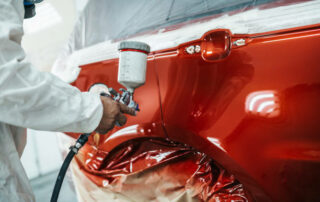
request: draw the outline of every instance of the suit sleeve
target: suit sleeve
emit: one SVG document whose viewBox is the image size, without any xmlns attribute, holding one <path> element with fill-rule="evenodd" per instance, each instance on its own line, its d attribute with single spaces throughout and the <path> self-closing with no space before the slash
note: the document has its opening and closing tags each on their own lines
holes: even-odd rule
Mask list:
<svg viewBox="0 0 320 202">
<path fill-rule="evenodd" d="M 12 125 L 40 130 L 67 132 L 92 132 L 98 125 L 101 119 L 103 108 L 99 95 L 92 94 L 87 92 L 83 93 L 76 88 L 62 81 L 57 77 L 49 73 L 40 72 L 34 68 L 25 58 L 25 54 L 21 46 L 21 38 L 23 34 L 23 29 L 22 25 L 23 19 L 23 13 L 19 12 L 20 1 L 9 0 L 0 2 L 0 121 Z"/>
</svg>

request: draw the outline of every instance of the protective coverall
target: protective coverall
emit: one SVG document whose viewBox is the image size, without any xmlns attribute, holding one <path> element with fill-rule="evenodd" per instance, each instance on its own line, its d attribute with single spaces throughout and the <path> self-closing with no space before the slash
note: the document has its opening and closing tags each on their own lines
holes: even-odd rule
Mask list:
<svg viewBox="0 0 320 202">
<path fill-rule="evenodd" d="M 25 54 L 21 46 L 21 40 L 23 33 L 23 28 L 24 8 L 22 0 L 6 0 L 0 2 L 0 202 L 34 201 L 34 197 L 28 179 L 20 161 L 20 157 L 26 142 L 26 137 L 25 128 L 29 128 L 41 130 L 54 131 L 91 132 L 97 127 L 102 117 L 103 109 L 99 96 L 87 93 L 82 93 L 77 89 L 63 82 L 56 77 L 48 73 L 42 73 L 33 68 L 32 65 L 25 60 Z"/>
</svg>

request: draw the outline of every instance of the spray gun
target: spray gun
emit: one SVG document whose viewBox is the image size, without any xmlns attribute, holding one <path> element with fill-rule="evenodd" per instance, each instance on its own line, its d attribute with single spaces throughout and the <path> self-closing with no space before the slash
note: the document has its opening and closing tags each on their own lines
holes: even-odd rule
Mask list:
<svg viewBox="0 0 320 202">
<path fill-rule="evenodd" d="M 119 60 L 118 82 L 123 85 L 127 89 L 119 89 L 122 93 L 121 96 L 118 92 L 111 88 L 109 88 L 109 91 L 115 100 L 127 105 L 131 108 L 136 109 L 134 110 L 139 111 L 139 107 L 137 103 L 133 99 L 134 90 L 139 87 L 145 83 L 146 73 L 146 69 L 147 55 L 150 51 L 149 45 L 144 43 L 132 41 L 122 41 L 119 46 L 120 55 Z"/>
<path fill-rule="evenodd" d="M 150 51 L 149 45 L 145 43 L 132 41 L 124 41 L 120 43 L 118 50 L 120 51 L 118 71 L 118 82 L 123 85 L 127 89 L 120 89 L 121 93 L 118 93 L 115 89 L 109 88 L 107 93 L 101 93 L 102 96 L 108 96 L 121 103 L 125 104 L 129 107 L 139 111 L 139 105 L 134 101 L 133 96 L 135 89 L 141 86 L 145 83 L 146 74 L 146 70 L 147 56 Z M 84 133 L 86 134 L 81 134 L 74 145 L 70 147 L 70 150 L 60 169 L 54 188 L 51 198 L 50 202 L 56 202 L 58 198 L 62 183 L 66 172 L 72 159 L 84 145 L 88 140 L 90 133 Z"/>
<path fill-rule="evenodd" d="M 133 99 L 133 93 L 132 93 L 129 91 L 122 88 L 119 89 L 122 94 L 119 93 L 112 88 L 109 88 L 109 91 L 112 96 L 112 97 L 114 100 L 126 105 L 131 108 L 135 109 L 135 111 L 140 111 L 139 106 Z"/>
</svg>

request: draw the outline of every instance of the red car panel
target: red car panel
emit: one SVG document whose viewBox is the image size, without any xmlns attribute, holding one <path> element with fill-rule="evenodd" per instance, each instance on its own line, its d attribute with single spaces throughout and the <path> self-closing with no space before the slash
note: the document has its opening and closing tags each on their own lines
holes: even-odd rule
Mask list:
<svg viewBox="0 0 320 202">
<path fill-rule="evenodd" d="M 163 56 L 161 52 L 155 55 L 155 63 L 160 83 L 161 100 L 165 126 L 170 138 L 190 145 L 208 154 L 227 168 L 238 170 L 240 166 L 244 171 L 243 176 L 238 176 L 239 180 L 246 185 L 246 178 L 241 181 L 242 177 L 250 176 L 271 196 L 274 201 L 316 201 L 319 197 L 317 191 L 320 187 L 320 176 L 316 174 L 320 167 L 319 162 L 320 158 L 319 115 L 320 109 L 316 103 L 320 103 L 320 72 L 318 58 L 320 43 L 320 30 L 318 26 L 308 30 L 297 30 L 293 32 L 253 37 L 247 46 L 232 50 L 230 56 L 223 61 L 215 63 L 204 62 L 198 54 L 193 57 L 185 57 L 179 52 L 171 51 L 170 55 Z M 282 116 L 275 120 L 249 116 L 245 113 L 244 106 L 247 95 L 253 91 L 274 90 L 279 92 Z M 210 143 L 210 138 L 216 139 L 223 152 L 217 152 L 215 146 Z M 233 161 L 230 168 L 229 157 Z M 257 185 L 251 186 L 249 181 L 247 185 L 253 188 Z M 303 187 L 298 185 L 302 183 Z"/>
<path fill-rule="evenodd" d="M 146 84 L 135 91 L 135 99 L 140 106 L 141 110 L 136 117 L 128 117 L 128 122 L 126 128 L 115 128 L 106 136 L 94 135 L 90 140 L 91 145 L 87 145 L 84 149 L 89 153 L 98 147 L 100 151 L 109 152 L 118 145 L 131 139 L 150 136 L 164 138 L 168 137 L 173 140 L 189 145 L 208 155 L 235 176 L 245 187 L 256 201 L 319 201 L 320 179 L 320 129 L 319 120 L 320 108 L 320 67 L 319 63 L 320 43 L 320 27 L 316 25 L 305 28 L 299 28 L 255 35 L 232 35 L 231 42 L 243 38 L 246 42 L 245 46 L 237 47 L 233 46 L 229 54 L 222 60 L 211 62 L 204 61 L 200 53 L 186 54 L 185 47 L 196 44 L 201 44 L 201 39 L 186 43 L 174 48 L 154 52 L 149 55 Z M 117 82 L 117 68 L 118 60 L 114 59 L 83 66 L 78 78 L 73 84 L 83 91 L 87 91 L 94 83 L 103 83 L 115 89 L 122 87 Z M 280 115 L 274 119 L 246 113 L 245 106 L 248 95 L 252 92 L 267 91 L 275 91 L 279 97 Z"/>
</svg>

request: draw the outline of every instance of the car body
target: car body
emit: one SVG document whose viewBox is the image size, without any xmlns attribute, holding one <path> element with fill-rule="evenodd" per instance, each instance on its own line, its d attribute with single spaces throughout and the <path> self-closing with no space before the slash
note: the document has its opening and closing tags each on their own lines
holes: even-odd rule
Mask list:
<svg viewBox="0 0 320 202">
<path fill-rule="evenodd" d="M 186 144 L 207 155 L 233 175 L 242 183 L 253 201 L 320 201 L 320 135 L 320 67 L 319 63 L 320 51 L 320 21 L 287 26 L 278 26 L 245 33 L 237 34 L 240 24 L 231 24 L 224 27 L 216 26 L 214 22 L 229 23 L 221 20 L 217 14 L 211 14 L 194 20 L 167 25 L 157 31 L 148 31 L 129 36 L 126 40 L 152 41 L 151 47 L 155 47 L 148 56 L 146 83 L 135 91 L 134 98 L 142 110 L 134 117 L 129 117 L 126 126 L 114 129 L 104 136 L 94 135 L 84 150 L 87 154 L 96 149 L 106 152 L 110 152 L 119 145 L 133 139 L 146 138 L 163 138 Z M 88 91 L 93 84 L 102 83 L 115 89 L 123 87 L 117 82 L 118 61 L 116 47 L 121 38 L 104 45 L 105 57 L 92 62 L 83 62 L 76 80 L 71 83 L 82 91 Z M 208 51 L 207 43 L 222 44 L 221 49 L 213 49 L 218 54 L 212 57 L 205 55 Z M 250 21 L 253 27 L 263 23 L 270 23 L 278 18 L 268 19 L 262 12 L 258 22 Z M 274 3 L 264 4 L 266 12 L 276 12 L 284 6 Z M 293 6 L 300 5 L 318 8 L 320 3 L 299 2 Z M 102 45 L 96 45 L 81 52 L 88 57 L 89 50 L 97 50 Z M 188 51 L 189 47 L 201 46 L 201 52 Z M 268 114 L 262 111 L 268 104 L 270 108 Z M 275 100 L 262 100 L 269 95 Z M 286 18 L 290 18 L 296 14 L 287 13 Z M 233 14 L 234 19 L 243 12 Z M 285 9 L 293 5 L 285 4 Z M 76 137 L 75 133 L 69 135 Z"/>
</svg>

